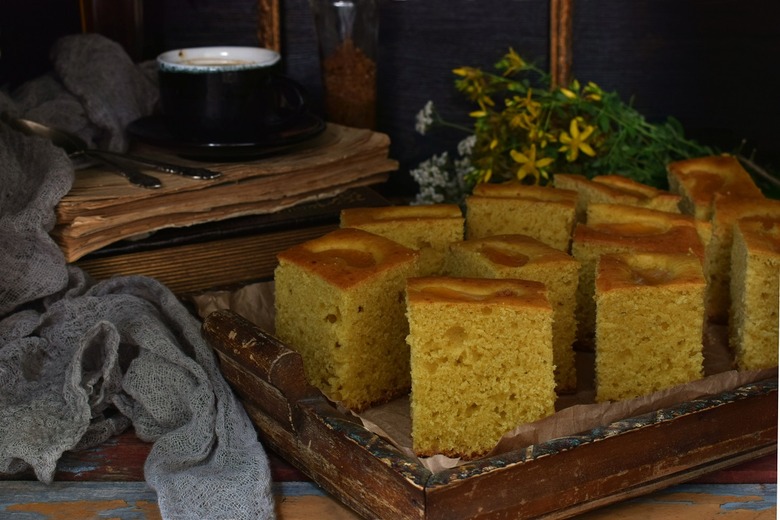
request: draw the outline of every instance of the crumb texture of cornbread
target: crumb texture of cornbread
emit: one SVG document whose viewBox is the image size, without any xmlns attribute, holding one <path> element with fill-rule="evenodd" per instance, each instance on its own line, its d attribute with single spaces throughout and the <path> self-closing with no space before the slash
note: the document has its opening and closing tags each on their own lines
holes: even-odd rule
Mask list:
<svg viewBox="0 0 780 520">
<path fill-rule="evenodd" d="M 731 297 L 730 292 L 730 284 L 733 235 L 735 225 L 740 219 L 757 218 L 780 219 L 780 201 L 772 199 L 760 198 L 747 198 L 718 195 L 714 197 L 712 221 L 712 237 L 707 248 L 707 267 L 706 274 L 709 284 L 707 304 L 708 313 L 712 322 L 727 323 Z"/>
<path fill-rule="evenodd" d="M 596 270 L 599 258 L 605 254 L 650 252 L 688 254 L 694 257 L 703 265 L 705 259 L 704 248 L 695 226 L 679 226 L 669 223 L 648 221 L 643 223 L 633 222 L 590 225 L 580 224 L 576 227 L 572 244 L 572 254 L 581 264 L 577 293 L 577 341 L 585 350 L 592 349 L 594 344 L 596 305 L 594 299 Z"/>
<path fill-rule="evenodd" d="M 704 296 L 706 284 L 701 265 L 697 258 L 689 255 L 634 253 L 601 256 L 598 264 L 595 295 L 597 307 L 595 372 L 596 376 L 596 401 L 601 402 L 635 398 L 663 389 L 703 378 L 703 356 Z"/>
<path fill-rule="evenodd" d="M 548 299 L 553 309 L 553 347 L 556 387 L 556 392 L 568 392 L 576 390 L 577 380 L 573 345 L 576 333 L 575 308 L 580 263 L 570 255 L 526 235 L 498 235 L 493 237 L 455 242 L 450 245 L 444 271 L 448 276 L 517 279 L 536 281 L 544 284 L 548 292 Z"/>
<path fill-rule="evenodd" d="M 780 344 L 778 308 L 780 297 L 780 219 L 743 219 L 736 224 L 734 231 L 731 267 L 731 309 L 729 321 L 730 344 L 734 350 L 737 367 L 741 370 L 752 370 L 770 368 L 778 365 L 778 348 Z"/>
<path fill-rule="evenodd" d="M 568 252 L 576 216 L 577 193 L 569 190 L 557 189 L 552 187 L 524 185 L 516 181 L 497 184 L 484 183 L 475 186 L 471 196 L 466 197 L 466 239 L 472 239 L 505 234 L 520 234 L 533 237 L 557 249 Z"/>
<path fill-rule="evenodd" d="M 410 387 L 409 350 L 405 340 L 408 330 L 405 314 L 404 294 L 406 279 L 417 274 L 418 252 L 383 237 L 359 229 L 337 229 L 331 233 L 285 250 L 278 255 L 279 263 L 275 271 L 275 335 L 302 355 L 307 380 L 330 398 L 355 412 L 407 393 Z"/>
<path fill-rule="evenodd" d="M 732 197 L 760 198 L 764 196 L 748 172 L 743 168 L 738 159 L 732 156 L 723 155 L 692 158 L 673 162 L 667 165 L 667 176 L 670 192 L 679 194 L 682 198 L 680 207 L 683 212 L 690 214 L 701 220 L 708 220 L 712 217 L 713 205 L 715 194 Z"/>
<path fill-rule="evenodd" d="M 578 193 L 577 208 L 577 221 L 581 223 L 586 221 L 586 214 L 589 206 L 596 203 L 609 204 L 620 204 L 629 206 L 647 208 L 665 212 L 680 213 L 679 205 L 682 196 L 650 186 L 621 175 L 606 175 L 596 176 L 590 179 L 580 174 L 555 174 L 553 181 L 555 188 L 571 190 Z"/>
<path fill-rule="evenodd" d="M 393 240 L 407 247 L 420 251 L 420 275 L 432 275 L 440 273 L 448 243 L 463 239 L 465 219 L 459 206 L 454 204 L 433 204 L 429 205 L 394 206 L 357 208 L 342 209 L 340 216 L 340 228 L 359 228 Z"/>
<path fill-rule="evenodd" d="M 410 329 L 407 340 L 411 350 L 411 413 L 413 449 L 418 456 L 444 455 L 472 460 L 489 452 L 505 433 L 524 423 L 535 421 L 553 413 L 555 400 L 552 345 L 552 313 L 543 284 L 532 281 L 443 277 L 410 278 L 407 287 L 407 312 Z"/>
</svg>

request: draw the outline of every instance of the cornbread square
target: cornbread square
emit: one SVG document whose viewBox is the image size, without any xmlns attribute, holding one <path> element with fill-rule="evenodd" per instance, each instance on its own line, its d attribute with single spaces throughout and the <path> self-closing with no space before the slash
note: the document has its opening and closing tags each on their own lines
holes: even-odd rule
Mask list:
<svg viewBox="0 0 780 520">
<path fill-rule="evenodd" d="M 712 216 L 713 211 L 714 197 L 716 193 L 727 196 L 755 198 L 764 197 L 750 175 L 735 157 L 723 155 L 701 157 L 672 162 L 667 167 L 667 177 L 670 191 L 681 195 L 683 199 L 680 206 L 683 212 L 690 214 L 701 220 L 709 220 Z"/>
<path fill-rule="evenodd" d="M 419 253 L 386 238 L 359 229 L 338 229 L 323 236 L 290 248 L 278 254 L 279 264 L 275 271 L 275 330 L 278 337 L 301 354 L 307 379 L 329 398 L 356 412 L 406 393 L 410 388 L 409 350 L 405 340 L 408 330 L 405 314 L 404 297 L 406 279 L 416 274 Z"/>
<path fill-rule="evenodd" d="M 578 224 L 575 230 L 572 246 L 572 254 L 581 264 L 577 295 L 577 343 L 585 349 L 592 349 L 594 342 L 596 307 L 594 299 L 596 266 L 601 255 L 613 253 L 654 252 L 691 254 L 703 265 L 705 260 L 705 250 L 695 226 L 678 226 L 670 222 L 652 221 L 634 222 L 592 225 Z"/>
<path fill-rule="evenodd" d="M 430 205 L 398 206 L 355 208 L 342 209 L 340 216 L 340 227 L 345 228 L 349 227 L 362 229 L 391 239 L 407 247 L 420 251 L 420 275 L 429 275 L 440 274 L 447 246 L 451 242 L 462 240 L 464 236 L 464 217 L 459 206 L 452 204 L 432 204 Z"/>
<path fill-rule="evenodd" d="M 544 186 L 523 185 L 518 182 L 507 182 L 498 184 L 478 184 L 474 189 L 471 196 L 466 198 L 466 239 L 472 239 L 504 234 L 521 234 L 533 237 L 559 250 L 569 251 L 571 235 L 575 221 L 575 215 L 577 196 L 576 192 Z"/>
<path fill-rule="evenodd" d="M 703 352 L 704 302 L 706 283 L 700 262 L 694 255 L 634 253 L 602 256 L 599 260 L 596 277 L 595 297 L 597 306 L 595 371 L 596 375 L 596 401 L 601 402 L 634 398 L 677 385 L 703 378 Z"/>
<path fill-rule="evenodd" d="M 622 204 L 630 206 L 646 208 L 675 213 L 679 213 L 680 196 L 639 182 L 624 176 L 616 175 L 606 175 L 596 176 L 591 179 L 579 174 L 555 174 L 553 180 L 555 188 L 572 190 L 578 193 L 577 216 L 577 221 L 581 223 L 585 222 L 587 210 L 590 205 L 596 203 Z"/>
<path fill-rule="evenodd" d="M 548 292 L 548 298 L 553 309 L 553 354 L 557 392 L 568 392 L 576 390 L 577 380 L 573 345 L 576 334 L 575 307 L 580 262 L 566 253 L 525 235 L 499 235 L 491 237 L 451 243 L 445 263 L 445 274 L 458 277 L 510 278 L 536 281 L 544 284 Z"/>
<path fill-rule="evenodd" d="M 780 295 L 780 219 L 742 219 L 735 225 L 733 241 L 731 267 L 731 307 L 729 327 L 730 345 L 734 350 L 737 367 L 741 370 L 754 370 L 778 366 L 778 347 L 780 343 L 778 310 Z"/>
<path fill-rule="evenodd" d="M 411 351 L 411 413 L 413 449 L 418 456 L 444 455 L 472 459 L 484 455 L 492 449 L 504 434 L 520 424 L 537 420 L 553 413 L 555 401 L 552 344 L 552 310 L 543 284 L 532 281 L 443 277 L 410 278 L 407 287 L 407 314 L 410 327 L 408 341 Z"/>
<path fill-rule="evenodd" d="M 709 284 L 707 304 L 709 317 L 713 322 L 722 323 L 727 323 L 730 304 L 730 288 L 731 260 L 734 226 L 740 219 L 757 217 L 773 219 L 780 219 L 780 201 L 772 199 L 760 198 L 745 198 L 716 194 L 713 203 L 712 228 L 712 237 L 706 251 L 708 260 L 706 274 Z"/>
</svg>

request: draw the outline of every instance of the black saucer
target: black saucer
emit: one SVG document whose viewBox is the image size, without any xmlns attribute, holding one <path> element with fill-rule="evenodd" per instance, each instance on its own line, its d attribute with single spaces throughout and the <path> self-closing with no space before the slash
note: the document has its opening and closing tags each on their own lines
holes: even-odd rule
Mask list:
<svg viewBox="0 0 780 520">
<path fill-rule="evenodd" d="M 199 142 L 182 139 L 172 135 L 160 115 L 151 115 L 132 122 L 126 130 L 134 140 L 169 150 L 183 157 L 199 160 L 235 160 L 260 157 L 282 153 L 293 146 L 306 141 L 322 133 L 326 126 L 323 119 L 312 113 L 302 113 L 285 124 L 268 128 L 258 135 L 245 141 L 237 142 Z"/>
</svg>

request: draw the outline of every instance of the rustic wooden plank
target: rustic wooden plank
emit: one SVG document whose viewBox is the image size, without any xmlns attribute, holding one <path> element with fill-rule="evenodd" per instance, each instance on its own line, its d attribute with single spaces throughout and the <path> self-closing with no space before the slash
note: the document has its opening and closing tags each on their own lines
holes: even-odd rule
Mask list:
<svg viewBox="0 0 780 520">
<path fill-rule="evenodd" d="M 340 500 L 367 518 L 424 518 L 424 485 L 430 473 L 415 465 L 415 461 L 405 457 L 383 440 L 367 431 L 359 424 L 339 414 L 333 414 L 330 405 L 313 400 L 302 403 L 294 434 L 278 426 L 250 402 L 244 405 L 258 429 L 262 443 L 273 450 L 283 454 L 284 458 Z"/>
<path fill-rule="evenodd" d="M 252 403 L 260 407 L 264 414 L 273 419 L 277 424 L 290 431 L 294 430 L 292 404 L 279 389 L 269 383 L 243 367 L 232 358 L 222 355 L 220 359 L 220 369 L 238 396 L 246 403 Z"/>
<path fill-rule="evenodd" d="M 35 518 L 41 520 L 69 520 L 87 518 L 121 518 L 125 520 L 156 520 L 161 518 L 154 491 L 143 483 L 116 483 L 92 482 L 43 484 L 36 482 L 0 482 L 0 518 Z M 709 520 L 716 517 L 723 520 L 772 520 L 776 518 L 776 485 L 701 485 L 683 484 L 649 496 L 610 506 L 578 517 L 583 520 L 621 519 L 662 520 Z M 315 484 L 308 482 L 274 483 L 273 490 L 276 501 L 276 511 L 278 520 L 308 520 L 312 518 L 334 520 L 358 520 L 360 516 L 330 496 Z"/>
<path fill-rule="evenodd" d="M 425 486 L 430 474 L 413 459 L 403 455 L 393 446 L 337 412 L 322 399 L 300 402 L 297 431 L 299 456 L 307 463 L 303 471 L 308 472 L 320 485 L 367 518 L 387 518 L 426 519 Z"/>
<path fill-rule="evenodd" d="M 258 326 L 230 311 L 225 310 L 211 313 L 203 323 L 203 331 L 213 347 L 221 354 L 234 360 L 236 364 L 256 374 L 257 377 L 276 387 L 293 403 L 303 398 L 319 396 L 320 392 L 309 385 L 306 380 L 301 357 Z"/>
<path fill-rule="evenodd" d="M 649 496 L 610 506 L 576 517 L 580 520 L 611 520 L 617 518 L 661 518 L 668 520 L 721 519 L 748 520 L 773 520 L 777 518 L 776 497 L 777 485 L 742 485 L 738 486 L 722 485 L 705 485 L 683 484 Z"/>
<path fill-rule="evenodd" d="M 158 520 L 162 519 L 157 502 L 156 492 L 143 482 L 127 482 L 117 483 L 101 482 L 55 483 L 48 485 L 38 482 L 0 482 L 0 518 L 35 518 L 41 520 L 72 520 L 92 518 L 114 518 L 126 520 Z M 298 520 L 314 518 L 326 518 L 330 520 L 358 520 L 358 515 L 328 495 L 313 482 L 287 482 L 272 484 L 278 520 Z"/>
<path fill-rule="evenodd" d="M 38 482 L 16 482 L 11 481 L 0 483 L 0 518 L 34 518 L 44 520 L 67 520 L 93 518 L 118 518 L 138 520 L 158 520 L 162 518 L 159 511 L 156 494 L 149 486 L 142 482 L 109 483 L 101 482 L 58 482 L 48 485 Z"/>
</svg>

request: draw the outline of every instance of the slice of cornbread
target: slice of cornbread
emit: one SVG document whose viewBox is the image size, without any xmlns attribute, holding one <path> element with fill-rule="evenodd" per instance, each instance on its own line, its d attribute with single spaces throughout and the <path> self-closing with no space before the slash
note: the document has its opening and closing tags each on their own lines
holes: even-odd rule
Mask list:
<svg viewBox="0 0 780 520">
<path fill-rule="evenodd" d="M 730 299 L 730 269 L 734 226 L 740 219 L 760 217 L 774 219 L 780 219 L 780 200 L 761 198 L 745 198 L 716 194 L 713 203 L 712 228 L 712 237 L 706 251 L 708 260 L 706 273 L 709 284 L 707 307 L 711 320 L 715 322 L 726 323 L 728 319 L 728 315 Z"/>
<path fill-rule="evenodd" d="M 572 246 L 572 254 L 581 264 L 577 295 L 577 341 L 584 349 L 591 349 L 594 344 L 596 306 L 594 300 L 595 276 L 598 259 L 606 253 L 655 252 L 690 254 L 703 265 L 705 260 L 705 250 L 695 226 L 680 226 L 660 221 L 643 222 L 621 223 L 590 225 L 578 224 L 575 230 Z"/>
<path fill-rule="evenodd" d="M 780 219 L 758 219 L 739 220 L 734 228 L 731 267 L 731 308 L 729 326 L 730 344 L 734 350 L 737 367 L 741 370 L 750 370 L 768 368 L 778 365 L 778 347 L 780 343 L 778 310 L 780 295 Z"/>
<path fill-rule="evenodd" d="M 624 176 L 616 175 L 608 175 L 596 176 L 591 179 L 579 174 L 555 174 L 553 180 L 555 187 L 578 192 L 577 217 L 578 222 L 585 222 L 587 209 L 591 204 L 598 203 L 620 204 L 676 213 L 680 212 L 678 205 L 681 199 L 681 196 L 646 185 Z"/>
<path fill-rule="evenodd" d="M 411 372 L 412 376 L 411 411 L 413 451 L 420 456 L 439 454 L 470 459 L 483 455 L 493 448 L 504 434 L 520 424 L 536 420 L 553 413 L 555 400 L 552 345 L 552 312 L 543 284 L 534 281 L 440 277 L 410 278 L 407 288 L 407 312 L 410 329 L 407 340 L 411 350 Z"/>
<path fill-rule="evenodd" d="M 701 220 L 708 220 L 712 217 L 714 198 L 716 193 L 727 196 L 757 198 L 764 197 L 750 175 L 735 157 L 723 155 L 694 158 L 673 162 L 667 165 L 667 175 L 670 191 L 682 196 L 681 208 L 685 213 L 690 214 Z"/>
<path fill-rule="evenodd" d="M 633 253 L 602 256 L 599 260 L 596 277 L 595 296 L 597 308 L 596 323 L 596 400 L 601 402 L 634 398 L 703 377 L 703 340 L 705 280 L 700 262 L 695 256 L 680 254 L 662 254 Z"/>
<path fill-rule="evenodd" d="M 459 206 L 452 204 L 434 204 L 428 205 L 372 207 L 342 209 L 340 216 L 340 228 L 359 228 L 391 239 L 407 247 L 420 251 L 420 275 L 428 275 L 439 274 L 443 263 L 447 245 L 451 242 L 462 240 L 464 236 L 464 217 Z"/>
<path fill-rule="evenodd" d="M 458 277 L 511 278 L 536 281 L 544 284 L 548 292 L 548 298 L 553 309 L 553 356 L 555 367 L 556 390 L 561 393 L 576 390 L 575 355 L 573 345 L 576 333 L 575 306 L 580 263 L 570 255 L 545 244 L 531 237 L 520 235 L 499 235 L 493 237 L 455 242 L 450 245 L 444 270 L 447 275 Z"/>
<path fill-rule="evenodd" d="M 521 234 L 533 237 L 557 249 L 564 251 L 569 250 L 575 215 L 577 196 L 576 192 L 544 186 L 523 185 L 518 182 L 507 182 L 496 184 L 478 184 L 474 189 L 471 196 L 466 198 L 466 238 L 471 239 L 504 234 Z"/>
<path fill-rule="evenodd" d="M 416 274 L 419 253 L 384 237 L 352 228 L 336 230 L 323 236 L 285 250 L 278 255 L 279 264 L 275 271 L 275 319 L 276 335 L 301 354 L 308 381 L 328 397 L 350 409 L 358 411 L 408 392 L 410 385 L 409 350 L 405 340 L 408 330 L 405 314 L 404 297 L 406 279 Z"/>
</svg>

